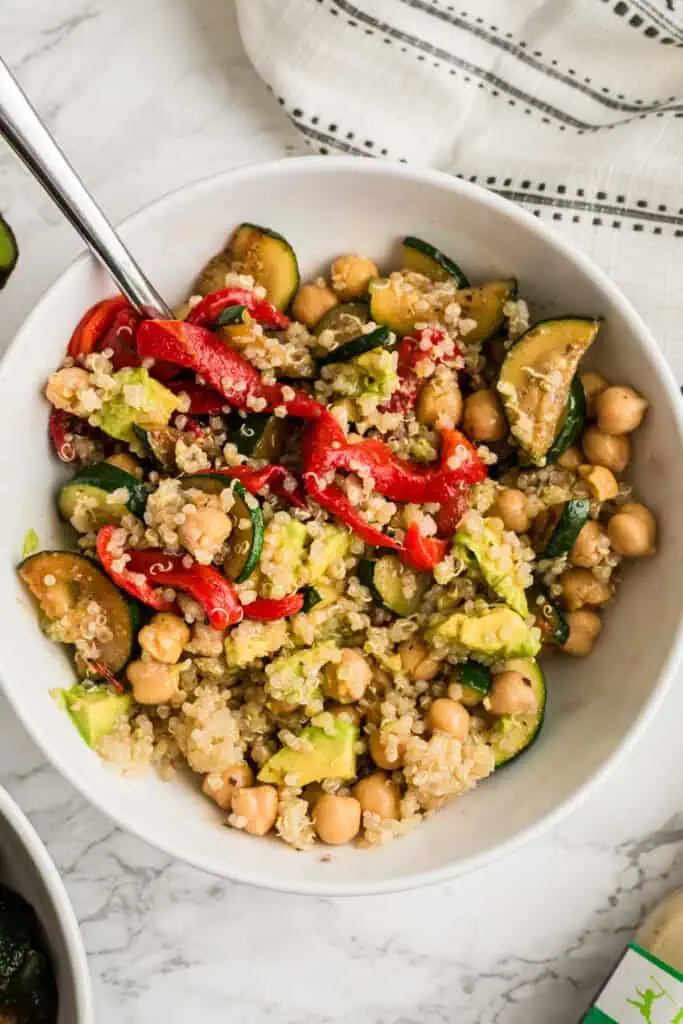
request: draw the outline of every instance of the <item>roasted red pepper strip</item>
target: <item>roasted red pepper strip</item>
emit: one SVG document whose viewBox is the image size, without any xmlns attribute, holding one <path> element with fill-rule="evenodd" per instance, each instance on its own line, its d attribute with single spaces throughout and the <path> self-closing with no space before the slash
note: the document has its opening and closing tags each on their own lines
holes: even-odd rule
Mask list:
<svg viewBox="0 0 683 1024">
<path fill-rule="evenodd" d="M 315 474 L 304 474 L 304 481 L 308 494 L 319 504 L 328 511 L 343 521 L 355 533 L 367 543 L 373 546 L 399 551 L 400 547 L 399 543 L 382 532 L 379 528 L 371 526 L 358 511 L 351 501 L 337 485 L 321 487 Z"/>
<path fill-rule="evenodd" d="M 429 572 L 445 558 L 450 545 L 448 541 L 426 536 L 421 531 L 417 523 L 411 523 L 406 532 L 403 545 L 399 554 L 401 559 L 419 572 Z"/>
<path fill-rule="evenodd" d="M 243 605 L 244 618 L 259 621 L 271 621 L 292 616 L 302 610 L 304 603 L 304 595 L 299 592 L 282 599 L 258 599 L 244 606 Z"/>
<path fill-rule="evenodd" d="M 63 410 L 52 407 L 50 413 L 48 426 L 49 436 L 55 451 L 60 460 L 67 463 L 75 461 L 77 455 L 69 436 L 72 432 L 71 426 L 75 418 Z"/>
<path fill-rule="evenodd" d="M 352 444 L 348 441 L 341 426 L 332 415 L 327 414 L 311 425 L 305 435 L 303 444 L 305 479 L 312 473 L 320 478 L 331 470 L 344 469 L 348 471 L 369 474 L 374 482 L 374 490 L 393 501 L 423 503 L 445 501 L 459 493 L 463 483 L 473 483 L 485 479 L 486 469 L 470 442 L 459 431 L 441 430 L 442 446 L 441 457 L 437 466 L 423 466 L 397 457 L 382 440 L 364 439 Z"/>
<path fill-rule="evenodd" d="M 117 313 L 128 306 L 128 301 L 120 295 L 99 302 L 92 306 L 83 316 L 75 328 L 68 345 L 67 354 L 73 358 L 86 355 L 96 350 L 100 342 L 112 324 Z"/>
<path fill-rule="evenodd" d="M 258 298 L 251 290 L 233 287 L 220 290 L 209 294 L 200 301 L 189 313 L 186 322 L 211 328 L 222 311 L 230 306 L 240 305 L 244 306 L 251 317 L 261 325 L 278 330 L 286 329 L 290 324 L 289 318 L 271 303 L 265 299 Z"/>
<path fill-rule="evenodd" d="M 461 353 L 456 343 L 448 339 L 444 331 L 436 327 L 429 327 L 404 337 L 398 347 L 398 373 L 401 383 L 385 406 L 387 411 L 396 412 L 405 412 L 416 404 L 424 379 L 417 375 L 417 368 L 422 361 L 429 360 L 437 364 L 445 362 Z M 439 352 L 434 351 L 439 346 Z"/>
<path fill-rule="evenodd" d="M 444 502 L 436 515 L 437 531 L 440 536 L 449 538 L 455 533 L 469 505 L 469 487 L 464 483 L 458 494 Z"/>
<path fill-rule="evenodd" d="M 246 466 L 230 467 L 212 471 L 212 475 L 223 475 L 239 480 L 250 493 L 258 496 L 267 491 L 297 507 L 305 506 L 306 498 L 302 484 L 295 474 L 279 465 L 268 465 L 260 469 L 256 470 Z"/>
<path fill-rule="evenodd" d="M 192 370 L 204 379 L 208 385 L 225 397 L 227 403 L 236 408 L 249 411 L 272 411 L 277 407 L 285 408 L 288 414 L 307 419 L 317 419 L 325 409 L 305 392 L 277 384 L 265 385 L 259 372 L 239 352 L 216 337 L 205 328 L 188 322 L 149 320 L 142 323 L 138 331 L 137 344 L 141 357 L 164 361 Z M 265 403 L 260 409 L 253 409 L 254 398 Z M 286 400 L 283 391 L 290 395 Z"/>
<path fill-rule="evenodd" d="M 130 560 L 127 567 L 130 572 L 141 573 L 151 581 L 165 587 L 171 587 L 189 593 L 203 608 L 212 627 L 221 631 L 243 619 L 243 610 L 233 584 L 214 567 L 193 562 L 186 567 L 188 556 L 168 555 L 160 550 L 129 551 Z"/>
<path fill-rule="evenodd" d="M 97 344 L 97 349 L 103 351 L 107 349 L 112 349 L 111 361 L 115 371 L 128 367 L 140 367 L 141 360 L 136 348 L 135 337 L 140 321 L 139 317 L 131 307 L 125 307 L 117 311 L 111 324 L 102 337 L 101 342 Z"/>
<path fill-rule="evenodd" d="M 191 381 L 183 380 L 179 381 L 170 381 L 166 386 L 175 394 L 183 393 L 188 395 L 190 402 L 188 413 L 194 416 L 217 415 L 223 411 L 227 404 L 225 398 L 213 389 L 203 387 Z"/>
<path fill-rule="evenodd" d="M 161 590 L 153 586 L 144 578 L 144 574 L 135 575 L 128 562 L 123 570 L 114 569 L 113 563 L 122 556 L 119 552 L 111 553 L 110 546 L 117 527 L 113 526 L 105 526 L 99 530 L 96 542 L 97 554 L 106 573 L 118 587 L 142 603 L 159 611 L 170 611 L 176 608 L 174 602 L 166 600 L 163 596 Z"/>
</svg>

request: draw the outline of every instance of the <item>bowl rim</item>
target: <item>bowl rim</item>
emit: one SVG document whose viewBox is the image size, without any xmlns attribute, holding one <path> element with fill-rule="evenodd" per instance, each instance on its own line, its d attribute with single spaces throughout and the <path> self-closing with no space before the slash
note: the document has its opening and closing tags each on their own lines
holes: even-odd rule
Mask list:
<svg viewBox="0 0 683 1024">
<path fill-rule="evenodd" d="M 94 1020 L 92 986 L 84 945 L 77 918 L 63 881 L 45 845 L 26 815 L 4 787 L 0 785 L 0 818 L 4 819 L 21 842 L 44 884 L 58 921 L 74 987 L 76 1019 L 73 1024 L 91 1024 Z"/>
<path fill-rule="evenodd" d="M 303 879 L 286 883 L 249 870 L 248 866 L 226 864 L 224 872 L 201 855 L 180 856 L 168 843 L 155 837 L 144 825 L 132 824 L 107 807 L 88 778 L 79 777 L 59 751 L 49 751 L 6 680 L 0 647 L 0 683 L 12 708 L 49 763 L 55 766 L 84 797 L 119 826 L 172 858 L 222 878 L 280 892 L 327 897 L 377 895 L 404 891 L 441 883 L 494 863 L 549 831 L 584 803 L 634 747 L 661 705 L 675 671 L 683 659 L 683 613 L 650 696 L 614 751 L 573 794 L 514 836 L 484 852 L 474 854 L 459 861 L 390 880 L 321 882 Z M 248 179 L 266 180 L 284 170 L 323 174 L 339 172 L 406 178 L 423 185 L 462 194 L 505 219 L 521 225 L 593 279 L 614 305 L 619 307 L 629 327 L 646 352 L 665 393 L 683 447 L 683 407 L 673 373 L 647 325 L 625 295 L 594 260 L 521 207 L 483 187 L 447 173 L 388 160 L 363 160 L 355 156 L 301 156 L 280 158 L 219 172 L 179 186 L 140 208 L 115 225 L 126 235 L 181 199 L 213 189 L 218 183 L 239 184 Z M 81 266 L 94 259 L 87 250 L 75 258 L 44 293 L 21 324 L 0 361 L 0 381 L 9 374 L 21 348 L 22 339 L 41 314 L 42 306 L 71 285 L 71 280 Z"/>
</svg>

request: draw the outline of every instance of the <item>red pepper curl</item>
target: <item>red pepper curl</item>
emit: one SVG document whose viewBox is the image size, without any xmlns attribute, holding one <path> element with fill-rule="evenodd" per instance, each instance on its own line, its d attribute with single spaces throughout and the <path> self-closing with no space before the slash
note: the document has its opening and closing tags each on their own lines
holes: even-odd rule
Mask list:
<svg viewBox="0 0 683 1024">
<path fill-rule="evenodd" d="M 203 298 L 188 314 L 185 322 L 210 328 L 225 309 L 231 306 L 244 306 L 251 317 L 261 325 L 278 330 L 286 329 L 290 324 L 289 318 L 266 299 L 258 298 L 252 290 L 242 288 L 232 287 L 212 292 Z"/>
</svg>

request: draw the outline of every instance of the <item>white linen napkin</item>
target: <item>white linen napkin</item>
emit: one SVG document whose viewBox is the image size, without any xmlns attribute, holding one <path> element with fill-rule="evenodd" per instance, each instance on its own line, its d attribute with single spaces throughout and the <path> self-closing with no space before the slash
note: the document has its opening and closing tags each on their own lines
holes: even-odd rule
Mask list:
<svg viewBox="0 0 683 1024">
<path fill-rule="evenodd" d="M 240 28 L 249 58 L 292 120 L 316 151 L 392 158 L 440 168 L 490 188 L 530 209 L 593 256 L 639 307 L 682 382 L 681 307 L 678 262 L 683 256 L 683 197 L 681 165 L 683 149 L 683 0 L 472 0 L 469 9 L 440 0 L 237 0 Z"/>
</svg>

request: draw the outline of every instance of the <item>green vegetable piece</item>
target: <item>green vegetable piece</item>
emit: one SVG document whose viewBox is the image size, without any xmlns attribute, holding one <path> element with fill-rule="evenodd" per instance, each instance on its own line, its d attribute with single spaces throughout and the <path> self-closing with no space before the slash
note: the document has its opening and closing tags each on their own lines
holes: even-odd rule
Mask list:
<svg viewBox="0 0 683 1024">
<path fill-rule="evenodd" d="M 577 374 L 573 380 L 570 388 L 563 418 L 560 424 L 554 441 L 546 456 L 546 463 L 550 464 L 555 462 L 567 449 L 577 441 L 582 432 L 586 416 L 586 401 L 583 387 L 580 379 Z"/>
<path fill-rule="evenodd" d="M 539 557 L 546 559 L 554 559 L 566 554 L 570 551 L 589 517 L 590 511 L 590 501 L 586 498 L 570 500 L 546 510 L 534 525 L 534 536 Z"/>
<path fill-rule="evenodd" d="M 362 334 L 362 326 L 369 321 L 369 308 L 367 302 L 347 302 L 338 304 L 326 312 L 315 326 L 314 333 L 317 338 L 325 330 L 332 330 L 339 345 Z"/>
<path fill-rule="evenodd" d="M 514 580 L 513 573 L 516 567 L 505 561 L 501 551 L 503 529 L 498 525 L 499 521 L 493 518 L 475 519 L 467 516 L 464 524 L 456 533 L 454 539 L 454 551 L 458 554 L 458 548 L 473 556 L 485 581 L 497 595 L 513 610 L 523 617 L 528 616 L 528 606 L 524 589 Z"/>
<path fill-rule="evenodd" d="M 358 577 L 363 585 L 369 588 L 376 602 L 400 617 L 408 617 L 415 614 L 419 610 L 422 599 L 431 582 L 430 574 L 417 572 L 400 560 L 397 556 L 387 554 L 375 560 L 364 559 L 359 563 L 357 571 Z"/>
<path fill-rule="evenodd" d="M 11 228 L 5 219 L 0 214 L 0 291 L 6 285 L 17 263 L 19 253 L 18 246 L 15 236 Z"/>
<path fill-rule="evenodd" d="M 388 327 L 379 327 L 367 334 L 362 334 L 346 342 L 319 358 L 318 362 L 320 366 L 336 363 L 345 362 L 370 352 L 375 349 L 384 347 L 391 343 L 391 333 Z"/>
<path fill-rule="evenodd" d="M 308 577 L 310 584 L 318 584 L 324 581 L 329 577 L 330 571 L 334 568 L 348 556 L 351 545 L 351 534 L 346 530 L 333 524 L 324 524 L 320 536 L 315 538 L 307 554 Z"/>
<path fill-rule="evenodd" d="M 324 600 L 323 597 L 317 589 L 311 586 L 308 586 L 303 589 L 304 603 L 302 609 L 304 613 L 310 612 L 313 608 Z"/>
<path fill-rule="evenodd" d="M 137 438 L 134 427 L 148 431 L 167 426 L 172 414 L 179 406 L 179 398 L 157 381 L 150 377 L 146 369 L 139 368 L 125 368 L 114 374 L 117 386 L 115 392 L 104 403 L 98 415 L 100 428 L 112 437 L 132 444 L 136 443 Z"/>
<path fill-rule="evenodd" d="M 105 686 L 89 688 L 78 684 L 62 693 L 68 712 L 89 748 L 96 749 L 102 739 L 111 732 L 119 720 L 130 713 L 134 703 L 131 693 L 118 694 Z"/>
<path fill-rule="evenodd" d="M 459 680 L 462 686 L 466 686 L 478 693 L 485 695 L 489 692 L 492 681 L 492 676 L 491 671 L 488 667 L 473 660 L 469 660 L 458 667 Z"/>
<path fill-rule="evenodd" d="M 459 288 L 467 288 L 469 283 L 465 275 L 459 266 L 441 251 L 429 243 L 413 236 L 406 236 L 403 241 L 403 268 L 419 273 L 435 281 L 454 279 Z"/>
<path fill-rule="evenodd" d="M 21 556 L 22 560 L 27 558 L 37 552 L 39 548 L 39 539 L 36 531 L 32 528 L 30 528 L 25 535 L 22 547 Z"/>
<path fill-rule="evenodd" d="M 350 722 L 337 718 L 332 720 L 329 732 L 315 724 L 304 728 L 298 737 L 305 743 L 305 749 L 299 750 L 283 747 L 266 762 L 258 775 L 259 781 L 283 786 L 290 776 L 296 776 L 296 785 L 301 786 L 331 778 L 350 779 L 356 775 L 356 761 L 355 746 L 358 736 L 357 726 Z"/>
<path fill-rule="evenodd" d="M 127 472 L 115 466 L 104 462 L 95 464 L 84 469 L 63 486 L 59 493 L 58 500 L 59 513 L 64 520 L 70 521 L 81 504 L 88 504 L 87 524 L 83 532 L 100 528 L 106 525 L 120 523 L 124 515 L 128 513 L 143 519 L 147 498 L 147 492 L 143 483 Z M 111 502 L 111 495 L 120 490 L 127 490 L 128 496 L 125 502 Z"/>
<path fill-rule="evenodd" d="M 225 287 L 226 273 L 235 272 L 253 276 L 255 283 L 264 287 L 268 299 L 280 309 L 285 309 L 293 297 L 299 285 L 299 271 L 296 255 L 292 247 L 283 236 L 270 229 L 249 223 L 242 223 L 236 229 L 224 248 L 206 264 L 194 285 L 193 291 L 204 296 Z"/>
<path fill-rule="evenodd" d="M 536 630 L 531 630 L 521 616 L 508 607 L 493 605 L 480 612 L 469 615 L 462 612 L 456 612 L 446 616 L 440 615 L 432 616 L 426 634 L 427 641 L 439 644 L 451 645 L 477 656 L 483 656 L 492 661 L 523 657 L 535 657 L 541 646 Z"/>
<path fill-rule="evenodd" d="M 243 315 L 247 307 L 244 305 L 231 305 L 221 311 L 214 324 L 214 328 L 242 323 L 243 321 Z"/>
<path fill-rule="evenodd" d="M 547 690 L 542 670 L 534 659 L 517 659 L 507 662 L 503 667 L 505 671 L 518 671 L 530 682 L 536 701 L 536 708 L 532 713 L 501 716 L 496 722 L 489 736 L 489 743 L 495 755 L 496 768 L 508 764 L 529 748 L 536 740 L 541 730 L 545 715 Z"/>
</svg>

